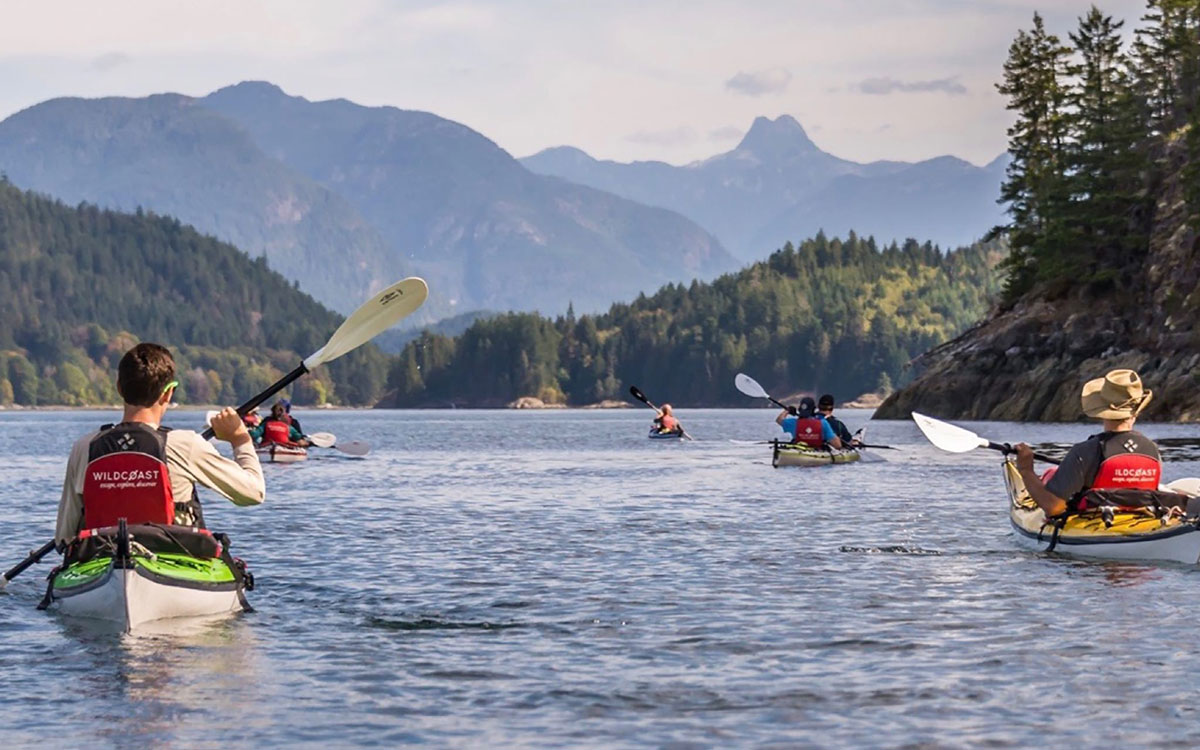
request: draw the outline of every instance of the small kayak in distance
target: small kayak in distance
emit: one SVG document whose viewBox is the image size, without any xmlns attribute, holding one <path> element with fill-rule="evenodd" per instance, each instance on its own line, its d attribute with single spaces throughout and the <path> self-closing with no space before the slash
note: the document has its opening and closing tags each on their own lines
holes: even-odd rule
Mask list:
<svg viewBox="0 0 1200 750">
<path fill-rule="evenodd" d="M 772 466 L 776 468 L 783 467 L 811 467 L 858 462 L 862 458 L 859 450 L 814 449 L 802 443 L 791 443 L 776 441 L 772 441 Z"/>
<path fill-rule="evenodd" d="M 1022 479 L 1012 460 L 1004 460 L 1003 468 L 1010 504 L 1010 520 L 1017 544 L 1024 548 L 1039 551 L 1050 551 L 1074 557 L 1113 560 L 1167 561 L 1191 564 L 1200 563 L 1200 519 L 1188 516 L 1183 512 L 1159 515 L 1147 508 L 1120 510 L 1106 514 L 1097 509 L 1067 516 L 1060 525 L 1048 521 L 1045 514 L 1030 497 Z"/>
<path fill-rule="evenodd" d="M 55 604 L 63 615 L 119 623 L 127 632 L 150 621 L 183 617 L 207 617 L 235 612 L 247 608 L 242 591 L 253 587 L 252 579 L 211 534 L 191 527 L 146 524 L 127 527 L 123 525 L 85 532 L 89 538 L 77 541 L 69 563 L 53 572 L 46 598 L 39 609 Z"/>
<path fill-rule="evenodd" d="M 655 440 L 679 440 L 683 439 L 683 434 L 682 430 L 675 431 L 661 432 L 651 428 L 649 432 L 648 437 Z"/>
<path fill-rule="evenodd" d="M 256 447 L 256 451 L 261 461 L 279 463 L 295 463 L 307 460 L 307 448 L 296 445 L 288 445 L 277 443 L 263 444 Z"/>
</svg>

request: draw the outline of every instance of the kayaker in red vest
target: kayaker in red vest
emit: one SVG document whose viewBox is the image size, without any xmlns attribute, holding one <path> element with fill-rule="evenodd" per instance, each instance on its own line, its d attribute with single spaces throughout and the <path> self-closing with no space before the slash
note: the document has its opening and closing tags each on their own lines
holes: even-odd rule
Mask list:
<svg viewBox="0 0 1200 750">
<path fill-rule="evenodd" d="M 257 426 L 262 420 L 258 407 L 256 407 L 243 417 L 243 421 L 248 430 Z"/>
<path fill-rule="evenodd" d="M 168 349 L 153 343 L 140 343 L 124 355 L 118 366 L 117 389 L 125 403 L 122 420 L 83 437 L 74 444 L 68 461 L 57 518 L 56 539 L 61 548 L 75 539 L 83 529 L 115 525 L 122 516 L 129 524 L 148 523 L 202 525 L 203 521 L 196 493 L 196 485 L 206 486 L 239 506 L 259 505 L 265 500 L 265 486 L 259 461 L 241 418 L 233 408 L 225 408 L 210 421 L 216 437 L 232 444 L 234 460 L 221 456 L 212 444 L 193 431 L 160 427 L 177 385 L 174 359 Z"/>
<path fill-rule="evenodd" d="M 840 450 L 843 448 L 843 442 L 837 436 L 832 427 L 816 410 L 816 402 L 810 397 L 803 397 L 799 407 L 787 407 L 777 416 L 776 421 L 789 436 L 790 441 L 816 449 L 822 449 L 829 447 Z"/>
<path fill-rule="evenodd" d="M 291 412 L 292 404 L 287 398 L 282 398 L 278 401 L 284 405 L 285 415 L 287 422 L 296 429 L 299 433 L 303 435 L 303 429 L 298 418 L 294 417 Z"/>
<path fill-rule="evenodd" d="M 1104 431 L 1072 447 L 1060 465 L 1045 481 L 1035 473 L 1033 451 L 1024 443 L 1017 445 L 1017 467 L 1031 496 L 1049 517 L 1066 512 L 1070 501 L 1076 500 L 1090 489 L 1134 489 L 1157 490 L 1161 477 L 1161 460 L 1157 445 L 1133 428 L 1137 416 L 1151 400 L 1152 391 L 1144 388 L 1140 378 L 1134 370 L 1120 369 L 1085 383 L 1081 397 L 1083 411 L 1089 417 L 1102 420 Z"/>
<path fill-rule="evenodd" d="M 281 400 L 272 405 L 271 414 L 267 417 L 257 426 L 250 431 L 250 435 L 259 445 L 278 444 L 293 446 L 307 447 L 311 444 L 287 417 L 286 408 Z"/>
<path fill-rule="evenodd" d="M 677 433 L 682 432 L 682 428 L 678 420 L 673 416 L 672 407 L 668 404 L 663 404 L 657 413 L 656 417 L 653 422 L 655 430 L 660 433 Z"/>
</svg>

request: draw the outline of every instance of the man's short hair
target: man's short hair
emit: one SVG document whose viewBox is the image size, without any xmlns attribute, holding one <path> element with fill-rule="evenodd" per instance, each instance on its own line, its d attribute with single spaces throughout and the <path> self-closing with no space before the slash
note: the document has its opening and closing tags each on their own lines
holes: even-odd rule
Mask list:
<svg viewBox="0 0 1200 750">
<path fill-rule="evenodd" d="M 834 408 L 835 400 L 832 394 L 824 394 L 820 396 L 818 403 L 819 408 Z"/>
<path fill-rule="evenodd" d="M 162 395 L 167 385 L 176 378 L 175 362 L 169 350 L 158 344 L 143 342 L 126 352 L 119 363 L 118 370 L 117 389 L 127 404 L 148 407 L 153 406 Z"/>
</svg>

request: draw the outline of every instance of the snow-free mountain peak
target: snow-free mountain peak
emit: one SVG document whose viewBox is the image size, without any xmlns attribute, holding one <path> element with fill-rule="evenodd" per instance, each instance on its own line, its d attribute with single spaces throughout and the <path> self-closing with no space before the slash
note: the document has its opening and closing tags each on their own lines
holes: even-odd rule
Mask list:
<svg viewBox="0 0 1200 750">
<path fill-rule="evenodd" d="M 819 152 L 820 150 L 811 140 L 799 122 L 790 115 L 782 115 L 773 120 L 763 116 L 757 117 L 735 150 L 741 152 L 750 152 L 761 159 L 778 159 Z"/>
</svg>

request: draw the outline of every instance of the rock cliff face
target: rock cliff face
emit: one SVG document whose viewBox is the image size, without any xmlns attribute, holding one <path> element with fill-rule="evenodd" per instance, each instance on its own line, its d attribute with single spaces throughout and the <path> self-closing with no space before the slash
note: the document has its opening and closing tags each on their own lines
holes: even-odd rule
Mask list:
<svg viewBox="0 0 1200 750">
<path fill-rule="evenodd" d="M 910 384 L 895 393 L 876 411 L 876 418 L 907 418 L 913 410 L 944 418 L 1037 421 L 1073 421 L 1083 419 L 1079 396 L 1083 383 L 1117 367 L 1135 368 L 1156 395 L 1141 418 L 1154 421 L 1200 421 L 1200 331 L 1195 322 L 1200 303 L 1200 237 L 1189 223 L 1179 178 L 1168 179 L 1159 193 L 1148 255 L 1138 272 L 1118 285 L 1121 290 L 1102 294 L 1081 289 L 1057 298 L 1027 298 L 1008 310 L 999 311 L 958 338 L 927 353 L 914 362 L 921 372 Z M 1166 157 L 1182 168 L 1182 148 L 1171 150 Z"/>
</svg>

